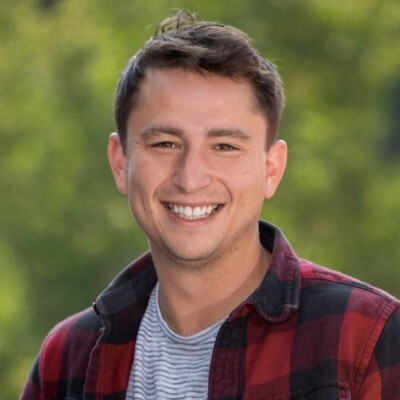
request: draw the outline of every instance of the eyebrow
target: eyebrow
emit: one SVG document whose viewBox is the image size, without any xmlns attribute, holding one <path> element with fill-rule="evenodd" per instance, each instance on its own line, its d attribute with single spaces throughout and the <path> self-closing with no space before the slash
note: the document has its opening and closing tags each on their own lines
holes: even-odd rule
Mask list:
<svg viewBox="0 0 400 400">
<path fill-rule="evenodd" d="M 236 128 L 215 128 L 207 132 L 206 136 L 209 138 L 235 138 L 240 140 L 247 141 L 251 139 L 251 135 L 243 130 Z M 183 137 L 184 133 L 181 129 L 169 126 L 158 125 L 145 128 L 141 133 L 140 136 L 145 139 L 163 134 L 166 134 L 179 137 Z"/>
<path fill-rule="evenodd" d="M 153 126 L 145 128 L 141 133 L 140 136 L 145 139 L 153 136 L 157 136 L 161 134 L 167 134 L 180 137 L 183 136 L 183 132 L 179 129 L 168 126 L 160 125 L 156 125 L 158 126 Z"/>
<path fill-rule="evenodd" d="M 251 139 L 251 135 L 244 131 L 240 129 L 236 128 L 229 128 L 225 129 L 214 129 L 210 130 L 207 134 L 207 136 L 213 138 L 226 137 L 235 138 L 246 141 Z"/>
</svg>

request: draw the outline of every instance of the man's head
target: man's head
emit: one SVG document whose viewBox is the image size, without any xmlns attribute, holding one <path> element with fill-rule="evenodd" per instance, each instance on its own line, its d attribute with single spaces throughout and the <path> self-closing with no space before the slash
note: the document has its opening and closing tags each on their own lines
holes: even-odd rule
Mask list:
<svg viewBox="0 0 400 400">
<path fill-rule="evenodd" d="M 245 35 L 236 29 L 216 24 L 195 22 L 188 14 L 180 14 L 163 23 L 156 34 L 132 60 L 122 76 L 117 90 L 116 115 L 119 132 L 110 135 L 108 150 L 110 164 L 118 189 L 128 197 L 133 216 L 148 238 L 153 257 L 175 266 L 208 266 L 233 261 L 239 251 L 244 259 L 261 251 L 258 232 L 258 219 L 265 199 L 269 199 L 274 195 L 285 170 L 287 150 L 286 143 L 281 140 L 274 140 L 283 106 L 283 95 L 279 76 L 273 67 L 256 52 Z"/>
<path fill-rule="evenodd" d="M 261 56 L 253 46 L 248 36 L 236 28 L 216 23 L 199 21 L 185 11 L 179 11 L 176 16 L 167 19 L 162 22 L 153 36 L 140 51 L 133 56 L 121 77 L 116 91 L 115 106 L 115 119 L 122 146 L 126 149 L 126 128 L 128 119 L 137 102 L 140 83 L 148 70 L 154 68 L 165 69 L 180 68 L 192 72 L 216 74 L 236 80 L 249 82 L 252 87 L 260 109 L 268 121 L 268 132 L 267 143 L 269 147 L 276 138 L 281 117 L 284 106 L 284 97 L 281 79 L 272 63 Z"/>
</svg>

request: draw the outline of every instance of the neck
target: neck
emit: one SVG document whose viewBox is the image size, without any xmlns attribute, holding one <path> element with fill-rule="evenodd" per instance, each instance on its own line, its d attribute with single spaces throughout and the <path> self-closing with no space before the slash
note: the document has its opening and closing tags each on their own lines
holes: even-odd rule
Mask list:
<svg viewBox="0 0 400 400">
<path fill-rule="evenodd" d="M 258 287 L 268 268 L 271 256 L 269 252 L 257 241 L 256 247 L 249 252 L 233 251 L 228 259 L 220 260 L 213 265 L 204 265 L 198 268 L 188 264 L 185 269 L 183 265 L 177 266 L 157 260 L 157 255 L 153 255 L 160 284 L 160 291 L 159 295 L 160 307 L 163 317 L 173 331 L 183 336 L 192 335 L 212 325 L 225 317 L 242 302 Z"/>
</svg>

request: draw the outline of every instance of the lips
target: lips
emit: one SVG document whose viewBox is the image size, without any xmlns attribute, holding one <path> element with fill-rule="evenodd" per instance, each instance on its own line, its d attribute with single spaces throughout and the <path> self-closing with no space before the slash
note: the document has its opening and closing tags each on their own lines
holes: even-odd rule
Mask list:
<svg viewBox="0 0 400 400">
<path fill-rule="evenodd" d="M 194 220 L 203 219 L 208 217 L 214 213 L 218 209 L 218 204 L 214 204 L 199 206 L 192 207 L 190 206 L 171 203 L 168 203 L 168 208 L 172 213 L 181 218 L 187 220 Z"/>
</svg>

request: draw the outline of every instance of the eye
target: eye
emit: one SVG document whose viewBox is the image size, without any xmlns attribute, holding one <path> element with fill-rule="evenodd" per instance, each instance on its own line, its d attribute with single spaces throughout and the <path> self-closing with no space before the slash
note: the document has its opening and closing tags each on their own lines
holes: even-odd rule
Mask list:
<svg viewBox="0 0 400 400">
<path fill-rule="evenodd" d="M 231 151 L 238 150 L 238 148 L 229 144 L 224 143 L 220 143 L 222 144 L 218 144 L 215 148 L 218 150 L 223 151 Z"/>
<path fill-rule="evenodd" d="M 162 141 L 164 142 L 158 142 L 151 145 L 151 147 L 166 148 L 175 148 L 177 147 L 175 143 L 167 141 Z"/>
</svg>

